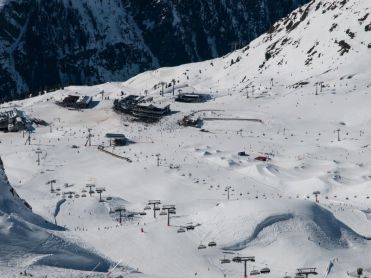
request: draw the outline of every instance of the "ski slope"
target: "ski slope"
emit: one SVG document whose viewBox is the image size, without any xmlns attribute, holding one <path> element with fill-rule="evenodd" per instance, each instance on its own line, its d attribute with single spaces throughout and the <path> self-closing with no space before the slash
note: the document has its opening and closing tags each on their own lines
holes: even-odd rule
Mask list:
<svg viewBox="0 0 371 278">
<path fill-rule="evenodd" d="M 23 199 L 31 205 L 35 213 L 67 230 L 55 231 L 43 226 L 44 231 L 79 245 L 110 262 L 110 267 L 93 274 L 103 277 L 118 262 L 114 275 L 126 277 L 159 277 L 164 278 L 207 277 L 243 277 L 243 265 L 238 263 L 221 264 L 220 260 L 238 255 L 255 256 L 256 262 L 247 264 L 249 272 L 268 266 L 272 273 L 258 276 L 276 278 L 295 274 L 297 268 L 316 267 L 320 277 L 345 277 L 359 268 L 371 270 L 370 184 L 371 180 L 370 132 L 371 74 L 369 66 L 371 61 L 370 32 L 364 30 L 371 19 L 365 16 L 371 9 L 370 2 L 357 0 L 341 1 L 316 1 L 310 3 L 276 24 L 269 33 L 257 39 L 247 47 L 215 60 L 146 72 L 124 83 L 110 83 L 89 87 L 74 87 L 3 105 L 9 107 L 16 105 L 30 116 L 43 119 L 52 124 L 47 127 L 35 127 L 30 146 L 25 144 L 26 138 L 20 133 L 1 133 L 0 153 L 9 182 Z M 144 124 L 112 111 L 113 100 L 124 94 L 146 95 L 144 90 L 157 106 L 170 104 L 173 113 L 155 124 Z M 168 228 L 166 215 L 153 218 L 152 211 L 146 211 L 147 215 L 126 219 L 120 226 L 117 214 L 109 213 L 121 206 L 132 212 L 141 212 L 149 200 L 157 199 L 165 205 L 176 205 L 177 212 Z M 26 260 L 23 264 L 1 265 L 6 276 L 26 269 L 40 276 L 66 277 L 74 265 L 64 264 L 56 268 Z M 81 95 L 89 95 L 98 103 L 94 108 L 80 111 L 59 107 L 53 102 L 76 92 Z M 174 102 L 173 87 L 167 85 L 162 97 L 160 82 L 170 83 L 175 79 L 175 93 L 184 92 L 209 93 L 213 99 L 205 103 L 191 104 Z M 190 114 L 204 118 L 226 118 L 231 120 L 205 120 L 202 129 L 178 126 L 177 121 Z M 105 133 L 122 133 L 134 143 L 123 147 L 110 147 Z M 99 202 L 99 194 L 83 196 L 87 183 L 106 188 L 102 195 L 105 202 Z M 132 159 L 132 164 L 98 150 L 98 145 L 104 145 L 107 151 Z M 67 193 L 62 204 L 62 194 L 51 193 L 47 182 L 56 179 L 54 188 Z M 191 224 L 200 226 L 184 233 L 177 233 L 178 227 Z M 85 146 L 88 128 L 93 132 L 92 146 Z M 199 250 L 200 243 L 205 245 L 214 240 L 218 246 Z M 352 47 L 345 53 L 338 42 L 343 40 Z M 74 275 L 87 274 L 80 264 Z M 36 163 L 38 147 L 42 152 L 40 166 Z M 6 228 L 10 219 L 0 223 L 0 232 Z M 224 190 L 228 186 L 232 187 L 229 201 Z M 258 119 L 262 122 L 233 120 L 242 118 Z M 320 191 L 319 203 L 315 203 L 314 191 Z M 270 157 L 266 162 L 254 160 L 259 156 Z M 3 253 L 1 261 L 14 259 Z M 238 156 L 242 150 L 249 156 Z M 19 250 L 31 254 L 29 249 Z"/>
</svg>

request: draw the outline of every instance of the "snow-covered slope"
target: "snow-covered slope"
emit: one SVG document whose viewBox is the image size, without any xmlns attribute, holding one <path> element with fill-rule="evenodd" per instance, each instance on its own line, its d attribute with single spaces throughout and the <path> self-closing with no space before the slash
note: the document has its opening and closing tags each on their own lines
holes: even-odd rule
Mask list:
<svg viewBox="0 0 371 278">
<path fill-rule="evenodd" d="M 316 267 L 320 277 L 337 278 L 355 274 L 357 268 L 362 267 L 368 276 L 371 269 L 370 228 L 371 186 L 370 109 L 371 97 L 369 31 L 371 4 L 362 0 L 323 1 L 315 0 L 274 25 L 270 33 L 262 36 L 246 47 L 219 59 L 143 73 L 123 83 L 109 83 L 88 87 L 73 87 L 21 101 L 4 104 L 3 107 L 18 106 L 32 116 L 52 123 L 51 127 L 36 127 L 31 145 L 24 145 L 22 134 L 1 134 L 0 150 L 9 179 L 20 195 L 29 202 L 35 212 L 52 221 L 58 206 L 57 223 L 69 229 L 63 235 L 95 249 L 112 260 L 131 267 L 141 273 L 128 272 L 128 277 L 242 277 L 243 266 L 237 263 L 221 264 L 221 259 L 239 255 L 256 257 L 256 261 L 248 264 L 248 271 L 270 267 L 271 273 L 260 277 L 283 278 L 287 272 L 292 278 L 299 267 Z M 112 111 L 113 99 L 120 98 L 122 94 L 148 94 L 156 105 L 170 104 L 174 113 L 154 124 L 145 124 Z M 168 228 L 166 216 L 153 217 L 149 210 L 145 216 L 125 217 L 121 226 L 118 221 L 119 216 L 115 209 L 124 207 L 131 212 L 142 212 L 148 200 L 159 199 L 164 204 L 174 204 L 178 208 Z M 92 96 L 97 105 L 84 111 L 70 110 L 55 105 L 54 101 L 75 92 Z M 171 82 L 175 79 L 175 92 L 210 93 L 213 99 L 205 103 L 189 104 L 175 102 Z M 133 143 L 124 147 L 110 147 L 105 133 L 124 133 Z M 204 119 L 202 129 L 179 126 L 177 121 L 188 115 Z M 97 194 L 88 195 L 86 184 L 93 184 L 106 189 L 101 203 Z M 105 145 L 105 150 L 131 159 L 132 163 L 98 150 L 97 145 Z M 93 130 L 92 146 L 85 146 L 88 127 Z M 179 227 L 191 224 L 198 227 L 184 233 L 177 233 Z M 37 147 L 42 150 L 40 167 L 35 163 Z M 52 179 L 57 180 L 54 194 L 46 183 Z M 218 246 L 198 249 L 200 244 L 208 245 L 213 240 Z M 51 273 L 47 268 L 30 269 L 39 273 Z M 60 191 L 71 197 L 62 203 Z M 164 94 L 160 95 L 162 81 L 167 83 Z M 314 191 L 320 191 L 319 203 L 315 202 Z M 269 157 L 268 161 L 254 160 L 259 156 Z M 231 186 L 229 201 L 224 189 Z M 104 99 L 100 93 L 104 89 Z"/>
<path fill-rule="evenodd" d="M 68 272 L 72 269 L 90 271 L 96 267 L 96 271 L 108 272 L 111 263 L 106 259 L 101 257 L 93 252 L 80 247 L 77 243 L 72 243 L 65 239 L 59 236 L 57 231 L 65 230 L 46 221 L 39 216 L 33 213 L 28 203 L 20 198 L 14 189 L 8 182 L 1 159 L 0 161 L 0 259 L 1 274 L 5 277 L 11 273 L 15 274 L 20 269 L 26 270 L 30 267 L 38 266 L 43 267 L 47 266 L 51 267 L 66 268 Z"/>
<path fill-rule="evenodd" d="M 248 46 L 232 53 L 220 59 L 192 65 L 159 70 L 149 74 L 138 75 L 127 83 L 133 86 L 147 88 L 160 81 L 170 82 L 174 78 L 181 84 L 186 84 L 193 80 L 192 85 L 207 87 L 201 89 L 238 91 L 243 94 L 250 93 L 254 90 L 259 94 L 263 92 L 276 91 L 283 86 L 294 89 L 305 87 L 310 87 L 315 93 L 315 83 L 323 82 L 323 86 L 336 91 L 338 87 L 347 86 L 350 80 L 362 86 L 370 86 L 369 79 L 371 54 L 370 5 L 368 1 L 345 0 L 336 1 L 312 1 L 307 5 L 295 11 L 287 17 L 274 24 L 270 31 L 254 41 Z M 152 82 L 147 79 L 152 76 Z"/>
</svg>

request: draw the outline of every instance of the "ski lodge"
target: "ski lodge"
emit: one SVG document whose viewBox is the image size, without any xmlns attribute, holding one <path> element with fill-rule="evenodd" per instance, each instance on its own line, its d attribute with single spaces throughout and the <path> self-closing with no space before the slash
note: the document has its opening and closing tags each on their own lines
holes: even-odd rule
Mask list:
<svg viewBox="0 0 371 278">
<path fill-rule="evenodd" d="M 205 102 L 211 99 L 210 95 L 206 94 L 201 94 L 191 93 L 187 94 L 183 93 L 184 94 L 180 94 L 176 97 L 175 101 L 179 102 L 190 103 L 200 103 Z"/>
<path fill-rule="evenodd" d="M 89 108 L 91 103 L 92 103 L 92 97 L 88 96 L 83 96 L 69 95 L 66 97 L 61 101 L 57 101 L 56 104 L 63 107 L 79 109 L 85 109 Z"/>
</svg>

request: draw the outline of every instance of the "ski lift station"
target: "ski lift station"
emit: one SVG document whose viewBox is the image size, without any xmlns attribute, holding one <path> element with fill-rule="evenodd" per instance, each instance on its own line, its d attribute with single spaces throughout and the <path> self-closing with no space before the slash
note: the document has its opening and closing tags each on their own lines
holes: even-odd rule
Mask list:
<svg viewBox="0 0 371 278">
<path fill-rule="evenodd" d="M 89 108 L 92 102 L 92 97 L 88 96 L 69 95 L 66 97 L 61 101 L 57 101 L 56 104 L 60 106 L 68 108 L 81 109 L 85 109 Z"/>
<path fill-rule="evenodd" d="M 205 102 L 211 99 L 211 97 L 209 94 L 205 94 L 187 93 L 180 93 L 175 99 L 176 102 L 193 103 L 200 103 Z"/>
<path fill-rule="evenodd" d="M 14 109 L 8 111 L 0 112 L 0 130 L 11 132 L 16 132 L 21 130 L 25 130 L 27 127 L 31 125 L 31 122 L 28 118 L 23 111 L 18 110 L 14 108 Z"/>
<path fill-rule="evenodd" d="M 104 136 L 109 139 L 109 146 L 124 146 L 128 144 L 128 140 L 124 134 L 110 133 L 108 133 Z"/>
<path fill-rule="evenodd" d="M 146 99 L 140 96 L 129 95 L 125 98 L 120 100 L 115 100 L 113 109 L 117 112 L 134 116 L 137 119 L 146 122 L 154 122 L 158 121 L 163 117 L 171 113 L 170 106 L 171 105 L 167 105 L 163 107 L 158 107 L 151 103 L 150 104 L 150 99 Z"/>
</svg>

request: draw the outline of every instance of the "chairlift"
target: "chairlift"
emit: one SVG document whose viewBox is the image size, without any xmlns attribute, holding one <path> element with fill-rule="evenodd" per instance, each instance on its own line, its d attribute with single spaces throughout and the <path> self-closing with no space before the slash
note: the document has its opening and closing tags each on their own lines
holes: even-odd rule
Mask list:
<svg viewBox="0 0 371 278">
<path fill-rule="evenodd" d="M 255 275 L 259 275 L 260 273 L 260 271 L 258 270 L 252 270 L 250 273 L 251 276 Z"/>
<path fill-rule="evenodd" d="M 185 229 L 181 227 L 181 229 L 180 227 L 177 231 L 177 233 L 183 233 L 187 231 Z"/>
<path fill-rule="evenodd" d="M 266 274 L 270 273 L 270 269 L 267 267 L 263 268 L 260 270 L 261 275 L 262 274 Z"/>
<path fill-rule="evenodd" d="M 212 241 L 208 243 L 208 246 L 210 247 L 214 247 L 218 244 L 214 241 Z"/>
<path fill-rule="evenodd" d="M 205 246 L 206 245 L 200 244 L 198 247 L 199 250 L 204 249 L 208 248 Z"/>
<path fill-rule="evenodd" d="M 241 257 L 237 256 L 238 257 L 234 257 L 233 256 L 232 261 L 236 263 L 240 263 L 241 261 Z"/>
<path fill-rule="evenodd" d="M 221 264 L 231 263 L 231 260 L 229 259 L 224 258 L 220 260 L 221 262 Z"/>
<path fill-rule="evenodd" d="M 148 205 L 144 207 L 144 210 L 150 210 L 152 208 Z"/>
</svg>

